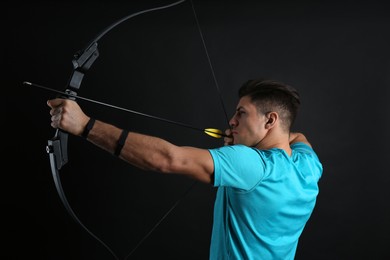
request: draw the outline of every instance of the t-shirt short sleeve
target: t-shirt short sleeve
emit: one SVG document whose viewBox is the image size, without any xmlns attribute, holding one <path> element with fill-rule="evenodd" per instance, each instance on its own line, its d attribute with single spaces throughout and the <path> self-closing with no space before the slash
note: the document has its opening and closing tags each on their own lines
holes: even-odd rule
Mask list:
<svg viewBox="0 0 390 260">
<path fill-rule="evenodd" d="M 307 168 L 312 175 L 316 177 L 317 182 L 318 180 L 321 176 L 323 171 L 323 167 L 317 155 L 313 149 L 308 145 L 304 143 L 300 142 L 298 142 L 291 145 L 291 147 L 294 151 L 296 153 L 300 155 L 300 156 L 296 158 L 302 158 L 306 157 L 307 158 L 311 158 L 308 160 L 304 160 L 305 164 L 305 168 Z"/>
<path fill-rule="evenodd" d="M 214 187 L 225 186 L 246 190 L 250 190 L 263 178 L 265 170 L 265 164 L 261 154 L 259 154 L 258 150 L 253 148 L 242 145 L 233 145 L 212 149 L 208 149 L 214 161 Z"/>
</svg>

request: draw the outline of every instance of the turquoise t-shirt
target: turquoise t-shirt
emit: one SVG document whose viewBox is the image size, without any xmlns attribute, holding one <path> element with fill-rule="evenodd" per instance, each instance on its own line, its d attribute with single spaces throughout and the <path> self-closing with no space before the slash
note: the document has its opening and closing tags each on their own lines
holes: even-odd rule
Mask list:
<svg viewBox="0 0 390 260">
<path fill-rule="evenodd" d="M 241 145 L 226 146 L 209 150 L 214 161 L 214 186 L 218 188 L 214 209 L 214 216 L 210 252 L 210 259 L 256 259 L 275 260 L 279 259 L 286 260 L 294 258 L 299 238 L 314 208 L 318 191 L 318 182 L 322 174 L 322 165 L 313 149 L 303 143 L 296 143 L 291 146 L 292 150 L 291 158 L 284 150 L 275 148 L 267 150 L 261 150 Z"/>
</svg>

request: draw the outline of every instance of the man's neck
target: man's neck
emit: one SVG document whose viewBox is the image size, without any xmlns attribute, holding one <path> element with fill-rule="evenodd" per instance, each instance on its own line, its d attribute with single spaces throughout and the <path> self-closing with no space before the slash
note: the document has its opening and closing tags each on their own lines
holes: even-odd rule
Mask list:
<svg viewBox="0 0 390 260">
<path fill-rule="evenodd" d="M 289 135 L 290 134 L 286 133 L 279 134 L 275 132 L 270 132 L 256 147 L 256 148 L 264 150 L 275 148 L 281 149 L 285 151 L 290 157 L 291 155 L 291 150 L 289 140 Z"/>
</svg>

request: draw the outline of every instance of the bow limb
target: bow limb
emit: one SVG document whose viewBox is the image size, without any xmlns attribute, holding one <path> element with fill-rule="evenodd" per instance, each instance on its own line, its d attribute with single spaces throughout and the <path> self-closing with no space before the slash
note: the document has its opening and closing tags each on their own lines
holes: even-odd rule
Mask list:
<svg viewBox="0 0 390 260">
<path fill-rule="evenodd" d="M 121 19 L 108 27 L 102 32 L 82 51 L 77 52 L 72 60 L 73 70 L 70 78 L 65 90 L 66 95 L 60 97 L 76 100 L 78 91 L 80 87 L 85 74 L 90 68 L 99 56 L 98 45 L 97 41 L 116 26 L 129 19 L 142 14 L 167 8 L 177 5 L 185 1 L 186 0 L 181 0 L 171 4 L 145 10 L 131 14 Z M 46 150 L 49 155 L 52 174 L 57 192 L 65 208 L 70 216 L 85 230 L 95 239 L 103 245 L 111 254 L 115 259 L 119 260 L 111 248 L 100 239 L 83 224 L 72 209 L 66 197 L 61 183 L 60 172 L 61 168 L 68 162 L 68 152 L 67 148 L 68 142 L 68 133 L 61 130 L 57 129 L 54 136 L 47 143 Z"/>
<path fill-rule="evenodd" d="M 68 161 L 68 154 L 67 147 L 69 134 L 59 129 L 57 129 L 53 138 L 49 140 L 46 150 L 49 155 L 52 174 L 57 192 L 64 206 L 68 213 L 73 219 L 77 223 L 89 234 L 98 241 L 112 254 L 115 259 L 119 260 L 119 259 L 108 245 L 87 228 L 77 216 L 71 207 L 65 195 L 62 185 L 59 171 Z M 72 61 L 74 69 L 65 92 L 69 95 L 63 95 L 61 97 L 75 100 L 77 95 L 76 91 L 80 88 L 82 80 L 86 71 L 90 68 L 99 55 L 97 47 L 97 42 L 83 52 L 82 55 L 75 55 L 75 57 Z"/>
</svg>

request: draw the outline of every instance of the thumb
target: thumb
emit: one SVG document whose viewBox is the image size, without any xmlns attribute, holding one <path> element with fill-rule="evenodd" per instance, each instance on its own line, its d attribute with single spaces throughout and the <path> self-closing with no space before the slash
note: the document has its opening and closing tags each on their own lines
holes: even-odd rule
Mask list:
<svg viewBox="0 0 390 260">
<path fill-rule="evenodd" d="M 47 105 L 51 108 L 57 107 L 62 104 L 63 100 L 64 99 L 58 98 L 53 99 L 47 100 Z"/>
</svg>

